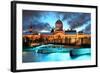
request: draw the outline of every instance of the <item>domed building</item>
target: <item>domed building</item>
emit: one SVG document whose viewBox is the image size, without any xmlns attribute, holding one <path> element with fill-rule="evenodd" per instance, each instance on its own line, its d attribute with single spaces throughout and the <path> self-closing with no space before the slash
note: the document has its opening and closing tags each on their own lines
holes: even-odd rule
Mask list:
<svg viewBox="0 0 100 73">
<path fill-rule="evenodd" d="M 59 34 L 60 38 L 61 36 L 60 35 L 64 35 L 65 34 L 63 28 L 63 22 L 61 20 L 57 20 L 55 23 L 55 28 L 53 34 L 56 35 L 57 34 L 58 35 Z"/>
<path fill-rule="evenodd" d="M 63 24 L 61 20 L 57 20 L 55 24 L 55 31 L 63 31 Z"/>
<path fill-rule="evenodd" d="M 73 29 L 69 30 L 63 30 L 63 22 L 61 20 L 57 20 L 55 23 L 55 28 L 53 30 L 52 29 L 50 33 L 46 33 L 34 34 L 33 33 L 29 35 L 25 34 L 27 35 L 23 35 L 24 38 L 26 38 L 26 37 L 30 39 L 32 41 L 30 42 L 29 42 L 31 46 L 34 45 L 39 44 L 37 45 L 41 44 L 39 45 L 44 44 L 51 44 L 49 43 L 54 44 L 62 44 L 67 45 L 72 44 L 76 45 L 89 44 L 90 46 L 91 42 L 91 35 L 89 34 L 83 34 L 85 33 L 81 34 L 76 32 L 76 30 L 71 30 Z"/>
</svg>

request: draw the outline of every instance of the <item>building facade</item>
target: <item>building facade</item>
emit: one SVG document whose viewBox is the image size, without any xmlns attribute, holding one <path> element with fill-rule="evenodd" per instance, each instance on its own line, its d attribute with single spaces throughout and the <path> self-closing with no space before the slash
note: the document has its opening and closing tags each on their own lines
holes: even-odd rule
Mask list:
<svg viewBox="0 0 100 73">
<path fill-rule="evenodd" d="M 53 31 L 49 33 L 43 33 L 31 34 L 27 34 L 23 35 L 24 43 L 27 42 L 30 44 L 28 45 L 35 46 L 33 45 L 37 43 L 40 44 L 56 44 L 71 45 L 91 45 L 91 35 L 90 34 L 78 33 L 77 34 L 76 30 L 65 30 L 67 31 L 63 30 L 63 24 L 61 20 L 57 20 L 55 24 L 55 28 L 51 30 Z M 28 39 L 30 41 L 24 41 Z"/>
</svg>

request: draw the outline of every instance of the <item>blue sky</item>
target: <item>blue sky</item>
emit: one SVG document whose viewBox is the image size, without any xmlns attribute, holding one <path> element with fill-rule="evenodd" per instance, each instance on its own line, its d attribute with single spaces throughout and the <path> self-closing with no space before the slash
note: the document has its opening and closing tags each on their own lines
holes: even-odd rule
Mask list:
<svg viewBox="0 0 100 73">
<path fill-rule="evenodd" d="M 71 12 L 62 12 L 48 11 L 41 11 L 27 10 L 23 10 L 23 31 L 27 30 L 27 28 L 28 30 L 30 25 L 34 26 L 33 27 L 33 30 L 38 32 L 41 31 L 49 31 L 53 28 L 55 28 L 55 23 L 59 18 L 63 23 L 63 28 L 64 30 L 73 29 L 78 31 L 89 32 L 89 34 L 91 30 L 90 26 L 91 28 L 91 14 L 89 13 L 85 13 Z"/>
</svg>

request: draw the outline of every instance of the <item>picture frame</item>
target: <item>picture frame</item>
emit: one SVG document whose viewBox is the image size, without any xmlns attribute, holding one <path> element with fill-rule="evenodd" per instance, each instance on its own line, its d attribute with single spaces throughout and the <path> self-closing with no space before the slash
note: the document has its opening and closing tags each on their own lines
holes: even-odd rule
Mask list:
<svg viewBox="0 0 100 73">
<path fill-rule="evenodd" d="M 48 70 L 63 69 L 83 68 L 90 67 L 97 67 L 98 63 L 97 54 L 98 50 L 97 49 L 97 42 L 98 38 L 97 36 L 98 14 L 98 8 L 97 6 L 83 5 L 66 4 L 50 3 L 38 2 L 18 1 L 12 1 L 11 4 L 11 71 L 13 72 L 32 71 Z M 46 31 L 50 31 L 48 35 Z M 37 46 L 39 49 L 40 50 L 37 50 Z M 41 49 L 42 48 L 47 48 L 45 49 Z M 28 30 L 28 34 L 27 32 L 26 30 Z M 39 38 L 39 39 L 36 38 L 40 37 Z M 51 39 L 53 40 L 48 40 Z M 55 50 L 50 50 L 53 49 Z M 45 28 L 45 32 L 44 30 Z M 66 49 L 67 47 L 67 51 Z M 85 48 L 85 52 L 84 50 Z M 68 56 L 67 54 L 68 52 Z"/>
</svg>

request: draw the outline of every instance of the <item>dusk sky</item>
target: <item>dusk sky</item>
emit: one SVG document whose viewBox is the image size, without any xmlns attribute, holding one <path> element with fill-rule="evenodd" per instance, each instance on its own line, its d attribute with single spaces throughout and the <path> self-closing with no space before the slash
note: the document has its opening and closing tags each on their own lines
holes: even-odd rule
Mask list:
<svg viewBox="0 0 100 73">
<path fill-rule="evenodd" d="M 89 13 L 84 13 L 70 12 L 62 12 L 48 11 L 41 11 L 27 10 L 23 10 L 23 31 L 27 31 L 28 30 L 30 25 L 34 26 L 33 27 L 33 30 L 38 32 L 42 31 L 46 31 L 50 32 L 52 28 L 55 28 L 55 22 L 60 19 L 63 23 L 63 29 L 66 30 L 71 29 L 79 31 L 88 32 L 86 33 L 91 33 L 91 14 Z"/>
</svg>

